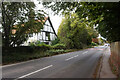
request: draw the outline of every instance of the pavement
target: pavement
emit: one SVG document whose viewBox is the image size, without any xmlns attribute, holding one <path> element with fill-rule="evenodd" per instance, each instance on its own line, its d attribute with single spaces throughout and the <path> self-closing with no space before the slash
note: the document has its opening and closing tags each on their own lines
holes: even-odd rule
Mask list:
<svg viewBox="0 0 120 80">
<path fill-rule="evenodd" d="M 8 65 L 6 65 L 2 67 L 2 77 L 5 78 L 15 78 L 13 79 L 18 80 L 24 78 L 92 78 L 95 71 L 95 69 L 100 57 L 101 57 L 106 48 L 107 47 L 102 46 L 98 46 L 100 47 L 91 48 L 83 50 L 72 52 L 67 53 L 53 56 L 49 57 L 42 58 L 33 60 L 20 63 L 16 64 Z"/>
<path fill-rule="evenodd" d="M 100 73 L 99 78 L 117 78 L 117 76 L 113 74 L 109 64 L 110 53 L 111 55 L 110 51 L 110 47 L 108 47 L 108 49 L 107 47 L 105 51 L 104 51 L 102 60 L 101 65 L 101 69 L 99 75 Z"/>
</svg>

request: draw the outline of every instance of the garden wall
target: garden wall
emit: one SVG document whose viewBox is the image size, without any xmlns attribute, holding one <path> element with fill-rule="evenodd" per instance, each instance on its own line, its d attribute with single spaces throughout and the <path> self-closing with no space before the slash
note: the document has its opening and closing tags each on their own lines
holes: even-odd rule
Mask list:
<svg viewBox="0 0 120 80">
<path fill-rule="evenodd" d="M 111 52 L 110 61 L 112 66 L 112 70 L 120 77 L 120 40 L 119 42 L 115 42 L 111 43 L 110 48 L 111 48 Z"/>
</svg>

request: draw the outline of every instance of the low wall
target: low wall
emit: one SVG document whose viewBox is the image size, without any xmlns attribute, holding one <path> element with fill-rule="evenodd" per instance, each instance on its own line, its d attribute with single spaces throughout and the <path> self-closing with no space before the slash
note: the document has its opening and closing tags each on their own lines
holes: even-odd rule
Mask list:
<svg viewBox="0 0 120 80">
<path fill-rule="evenodd" d="M 111 52 L 110 61 L 112 66 L 112 70 L 120 77 L 120 40 L 119 42 L 115 42 L 111 43 L 110 48 L 111 48 Z"/>
</svg>

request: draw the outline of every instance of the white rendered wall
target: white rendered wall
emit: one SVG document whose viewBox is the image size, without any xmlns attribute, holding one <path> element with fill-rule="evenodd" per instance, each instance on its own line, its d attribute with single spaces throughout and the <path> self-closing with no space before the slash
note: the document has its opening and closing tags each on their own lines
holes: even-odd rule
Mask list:
<svg viewBox="0 0 120 80">
<path fill-rule="evenodd" d="M 48 38 L 45 33 L 46 32 L 41 32 L 37 34 L 35 33 L 33 33 L 33 37 L 29 37 L 27 41 L 23 44 L 22 45 L 26 46 L 31 42 L 37 42 L 35 41 L 46 42 L 44 41 L 45 39 L 48 40 Z M 46 31 L 53 32 L 52 27 L 51 28 L 48 20 L 47 20 L 45 24 L 47 25 L 44 25 L 43 29 L 40 31 Z M 50 33 L 50 40 L 54 40 L 56 38 L 55 34 Z M 47 26 L 48 25 L 50 26 Z"/>
</svg>

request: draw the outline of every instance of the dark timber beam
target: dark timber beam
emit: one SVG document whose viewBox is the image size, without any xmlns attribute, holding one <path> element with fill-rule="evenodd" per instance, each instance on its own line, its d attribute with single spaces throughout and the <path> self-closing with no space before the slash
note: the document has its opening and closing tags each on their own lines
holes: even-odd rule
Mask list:
<svg viewBox="0 0 120 80">
<path fill-rule="evenodd" d="M 57 38 L 58 38 L 58 37 L 54 29 L 51 21 L 49 17 L 48 18 L 48 19 L 53 30 L 53 31 Z"/>
</svg>

